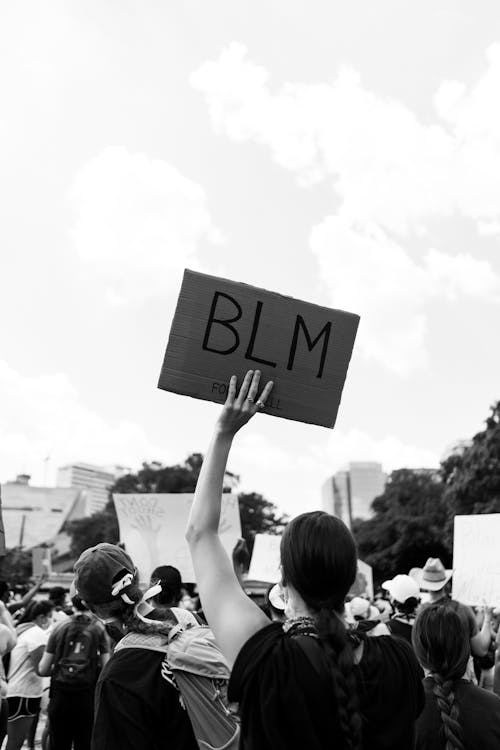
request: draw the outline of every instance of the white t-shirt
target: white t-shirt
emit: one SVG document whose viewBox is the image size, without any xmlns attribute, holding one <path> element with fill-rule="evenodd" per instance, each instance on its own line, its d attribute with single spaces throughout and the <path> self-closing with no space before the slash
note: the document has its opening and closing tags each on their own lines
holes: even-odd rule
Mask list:
<svg viewBox="0 0 500 750">
<path fill-rule="evenodd" d="M 19 635 L 16 645 L 12 651 L 9 671 L 7 697 L 16 696 L 28 698 L 34 698 L 41 697 L 43 692 L 43 678 L 39 676 L 29 656 L 40 647 L 46 645 L 49 637 L 49 631 L 34 625 Z"/>
</svg>

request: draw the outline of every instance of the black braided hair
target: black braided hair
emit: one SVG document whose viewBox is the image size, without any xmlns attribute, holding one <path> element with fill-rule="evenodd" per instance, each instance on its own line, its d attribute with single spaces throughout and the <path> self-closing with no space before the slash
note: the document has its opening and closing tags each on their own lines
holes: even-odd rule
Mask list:
<svg viewBox="0 0 500 750">
<path fill-rule="evenodd" d="M 298 516 L 289 523 L 284 532 L 281 543 L 281 560 L 283 572 L 283 584 L 292 586 L 300 595 L 308 607 L 315 615 L 319 640 L 326 658 L 335 698 L 338 726 L 344 740 L 343 750 L 361 750 L 361 718 L 358 708 L 357 686 L 354 671 L 354 648 L 341 617 L 344 609 L 344 600 L 356 577 L 357 567 L 356 547 L 351 533 L 340 519 L 321 511 L 316 511 Z"/>
<path fill-rule="evenodd" d="M 445 739 L 445 750 L 466 750 L 464 745 L 462 728 L 459 722 L 459 708 L 455 698 L 454 690 L 455 684 L 452 680 L 443 681 L 440 675 L 433 675 L 434 683 L 434 687 L 433 692 L 436 698 L 442 721 Z"/>
<path fill-rule="evenodd" d="M 417 617 L 413 627 L 412 640 L 417 657 L 423 667 L 428 670 L 434 683 L 433 691 L 441 717 L 445 750 L 466 750 L 460 720 L 460 710 L 455 696 L 456 684 L 464 675 L 470 655 L 470 643 L 459 616 L 452 608 L 438 602 L 433 604 L 425 605 Z"/>
</svg>

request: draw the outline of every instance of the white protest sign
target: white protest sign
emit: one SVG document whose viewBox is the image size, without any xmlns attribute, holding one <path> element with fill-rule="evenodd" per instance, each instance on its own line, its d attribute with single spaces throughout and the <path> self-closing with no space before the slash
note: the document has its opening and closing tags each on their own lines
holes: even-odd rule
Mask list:
<svg viewBox="0 0 500 750">
<path fill-rule="evenodd" d="M 132 559 L 139 570 L 141 582 L 149 582 L 151 572 L 159 565 L 172 565 L 179 569 L 184 582 L 196 582 L 188 545 L 185 539 L 185 532 L 194 494 L 174 493 L 176 494 L 113 494 L 120 530 L 120 537 Z M 241 527 L 237 495 L 224 493 L 222 497 L 221 517 L 219 531 L 222 544 L 230 557 L 233 549 L 241 535 Z"/>
<path fill-rule="evenodd" d="M 281 536 L 265 534 L 257 534 L 254 541 L 254 546 L 248 576 L 249 580 L 260 581 L 270 583 L 276 583 L 281 580 L 280 565 L 280 548 Z"/>
<path fill-rule="evenodd" d="M 500 559 L 498 550 L 500 537 L 500 514 L 484 514 L 482 515 L 456 516 L 454 520 L 453 598 L 469 605 L 479 605 L 500 606 Z"/>
<path fill-rule="evenodd" d="M 253 552 L 248 575 L 250 580 L 272 583 L 281 582 L 280 559 L 280 548 L 281 536 L 257 534 L 255 538 Z M 374 595 L 372 567 L 363 561 L 358 559 L 357 566 L 357 577 L 349 593 L 353 596 L 367 595 L 372 600 Z"/>
</svg>

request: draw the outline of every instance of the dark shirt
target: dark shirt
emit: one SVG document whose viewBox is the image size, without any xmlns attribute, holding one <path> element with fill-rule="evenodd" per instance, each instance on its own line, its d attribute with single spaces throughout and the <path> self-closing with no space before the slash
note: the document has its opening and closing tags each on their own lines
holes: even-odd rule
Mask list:
<svg viewBox="0 0 500 750">
<path fill-rule="evenodd" d="M 500 698 L 494 694 L 479 688 L 467 681 L 461 680 L 456 683 L 455 696 L 459 709 L 459 722 L 462 728 L 465 747 L 475 750 L 492 750 L 500 747 Z M 442 750 L 444 746 L 442 722 L 436 699 L 433 693 L 434 681 L 429 677 L 423 681 L 426 700 L 424 710 L 418 719 L 416 724 L 417 734 L 416 750 Z"/>
<path fill-rule="evenodd" d="M 386 623 L 388 628 L 392 635 L 405 639 L 409 644 L 412 644 L 412 634 L 413 622 L 409 622 L 406 620 L 393 617 Z"/>
<path fill-rule="evenodd" d="M 136 648 L 125 648 L 113 654 L 101 673 L 97 684 L 95 708 L 96 712 L 92 743 L 92 750 L 184 750 L 199 750 L 186 710 L 181 707 L 178 690 L 162 676 L 162 663 L 164 654 L 146 649 Z"/>
<path fill-rule="evenodd" d="M 229 700 L 240 703 L 243 750 L 320 750 L 326 748 L 343 747 L 329 671 L 321 646 L 317 640 L 308 636 L 293 638 L 285 634 L 280 623 L 273 623 L 255 634 L 242 648 L 234 666 L 229 686 Z M 415 720 L 424 705 L 424 696 L 416 659 L 412 649 L 404 641 L 387 636 L 373 637 L 363 636 L 364 649 L 361 661 L 355 668 L 363 727 L 363 750 L 402 750 L 413 746 Z M 299 642 L 308 639 L 307 649 Z"/>
</svg>

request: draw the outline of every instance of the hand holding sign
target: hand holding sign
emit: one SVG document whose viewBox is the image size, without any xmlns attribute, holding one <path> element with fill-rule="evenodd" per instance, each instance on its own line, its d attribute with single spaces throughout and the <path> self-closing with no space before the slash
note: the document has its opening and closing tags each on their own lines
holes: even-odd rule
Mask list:
<svg viewBox="0 0 500 750">
<path fill-rule="evenodd" d="M 274 381 L 273 391 L 266 404 L 265 414 L 330 427 L 334 426 L 359 320 L 357 315 L 316 305 L 247 285 L 186 270 L 169 338 L 159 382 L 160 388 L 173 392 L 224 404 L 228 394 L 228 381 L 233 373 L 245 372 L 250 367 L 258 367 L 264 378 Z"/>
<path fill-rule="evenodd" d="M 249 370 L 246 374 L 238 394 L 237 391 L 237 378 L 234 374 L 229 382 L 228 395 L 223 410 L 217 422 L 216 428 L 220 433 L 232 436 L 253 417 L 258 410 L 264 408 L 273 386 L 273 381 L 268 382 L 262 391 L 259 398 L 257 398 L 260 382 L 261 374 L 259 370 L 254 371 Z"/>
</svg>

